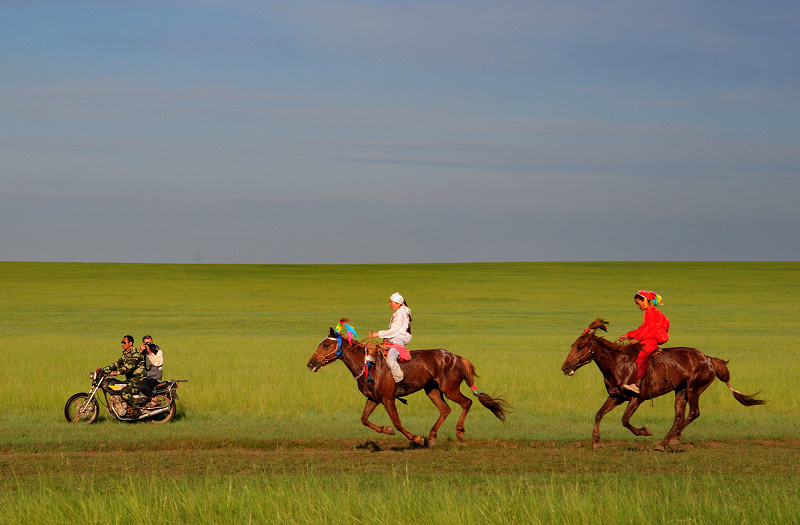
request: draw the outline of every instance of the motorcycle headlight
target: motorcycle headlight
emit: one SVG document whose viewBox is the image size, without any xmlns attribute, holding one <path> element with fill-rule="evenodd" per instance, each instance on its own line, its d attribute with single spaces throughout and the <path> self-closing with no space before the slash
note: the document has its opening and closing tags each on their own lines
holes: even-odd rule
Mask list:
<svg viewBox="0 0 800 525">
<path fill-rule="evenodd" d="M 90 372 L 90 377 L 92 380 L 93 382 L 96 378 L 96 373 L 97 372 L 94 371 Z"/>
</svg>

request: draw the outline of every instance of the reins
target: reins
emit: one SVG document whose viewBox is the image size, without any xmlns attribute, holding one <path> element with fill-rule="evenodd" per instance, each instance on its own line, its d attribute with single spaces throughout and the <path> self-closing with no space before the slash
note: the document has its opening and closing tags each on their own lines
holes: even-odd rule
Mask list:
<svg viewBox="0 0 800 525">
<path fill-rule="evenodd" d="M 592 357 L 581 364 L 582 355 L 577 361 L 582 366 L 591 362 L 603 356 L 611 353 L 620 351 L 621 348 L 606 347 L 606 351 L 602 353 L 596 353 L 594 346 L 596 343 L 597 336 L 592 333 L 587 345 L 588 349 L 588 353 Z M 657 350 L 650 359 L 657 358 L 659 364 L 665 365 L 664 381 L 671 386 L 671 390 L 675 390 L 675 385 L 674 385 L 666 372 L 666 364 L 663 358 L 662 349 Z M 652 369 L 656 362 L 651 362 L 648 368 L 649 375 L 653 374 Z M 653 397 L 650 396 L 651 406 L 653 402 Z"/>
</svg>

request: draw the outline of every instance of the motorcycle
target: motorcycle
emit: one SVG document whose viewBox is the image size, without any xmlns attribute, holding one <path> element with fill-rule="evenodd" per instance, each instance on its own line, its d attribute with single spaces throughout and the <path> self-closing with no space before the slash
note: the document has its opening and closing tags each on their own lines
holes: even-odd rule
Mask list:
<svg viewBox="0 0 800 525">
<path fill-rule="evenodd" d="M 129 422 L 147 420 L 155 423 L 165 423 L 173 420 L 176 413 L 177 390 L 179 382 L 187 382 L 187 379 L 168 380 L 152 385 L 152 396 L 147 396 L 141 393 L 133 395 L 133 400 L 136 406 L 130 406 L 122 395 L 130 391 L 129 385 L 125 382 L 110 377 L 101 369 L 89 373 L 92 380 L 92 386 L 89 393 L 77 393 L 70 397 L 65 406 L 64 411 L 65 418 L 70 422 L 81 422 L 90 424 L 96 422 L 99 416 L 98 391 L 102 391 L 107 410 L 116 420 Z"/>
</svg>

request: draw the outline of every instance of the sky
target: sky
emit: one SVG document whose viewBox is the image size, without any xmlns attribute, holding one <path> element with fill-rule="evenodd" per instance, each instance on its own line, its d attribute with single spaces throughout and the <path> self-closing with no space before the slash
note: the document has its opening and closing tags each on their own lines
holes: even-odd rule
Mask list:
<svg viewBox="0 0 800 525">
<path fill-rule="evenodd" d="M 0 4 L 0 261 L 306 264 L 652 260 L 800 260 L 800 5 L 794 1 L 476 1 L 308 1 L 4 1 Z"/>
</svg>

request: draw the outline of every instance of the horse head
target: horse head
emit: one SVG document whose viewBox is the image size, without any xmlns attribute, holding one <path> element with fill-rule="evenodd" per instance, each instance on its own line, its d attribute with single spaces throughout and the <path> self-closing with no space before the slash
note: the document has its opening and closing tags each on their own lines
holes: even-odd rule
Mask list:
<svg viewBox="0 0 800 525">
<path fill-rule="evenodd" d="M 312 372 L 316 372 L 324 366 L 340 358 L 342 354 L 343 341 L 341 335 L 336 332 L 331 327 L 329 336 L 322 340 L 319 344 L 315 352 L 308 361 L 307 366 Z"/>
<path fill-rule="evenodd" d="M 583 332 L 572 345 L 569 353 L 561 369 L 565 375 L 572 376 L 577 369 L 594 360 L 596 356 L 594 348 L 593 341 L 596 337 L 595 333 L 599 329 L 603 331 L 607 331 L 606 325 L 609 323 L 601 318 L 597 318 Z"/>
</svg>

